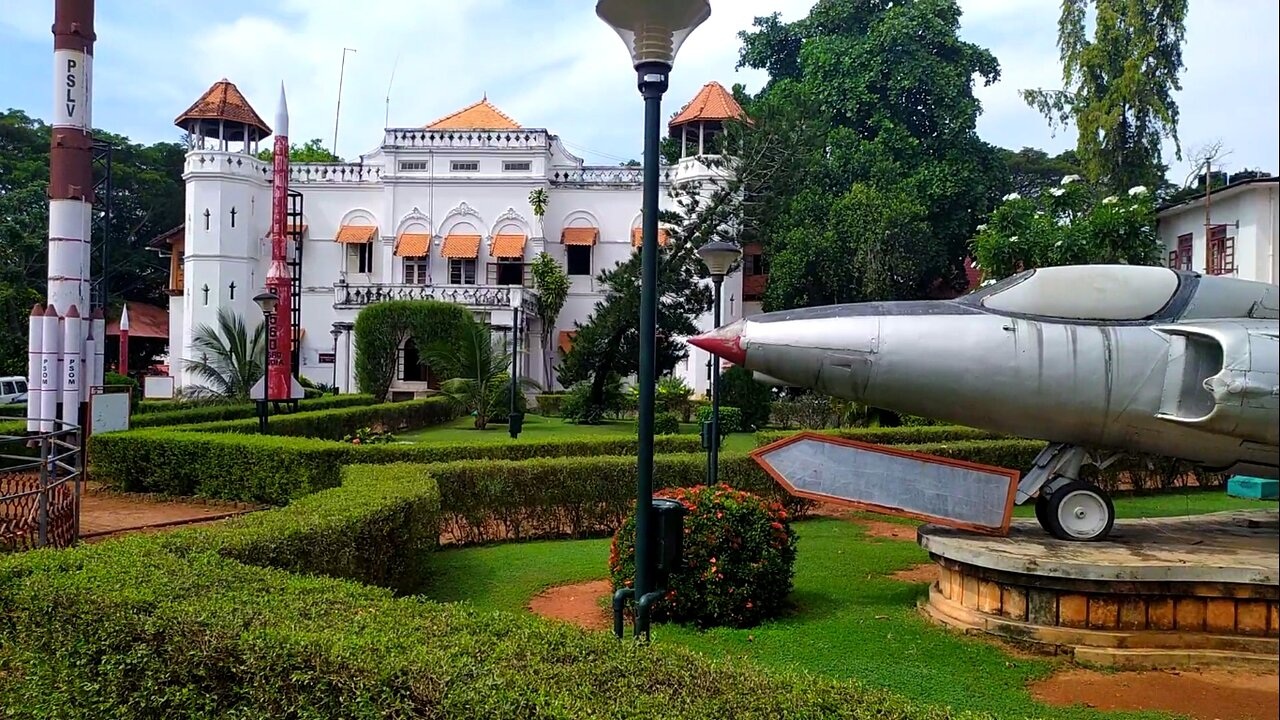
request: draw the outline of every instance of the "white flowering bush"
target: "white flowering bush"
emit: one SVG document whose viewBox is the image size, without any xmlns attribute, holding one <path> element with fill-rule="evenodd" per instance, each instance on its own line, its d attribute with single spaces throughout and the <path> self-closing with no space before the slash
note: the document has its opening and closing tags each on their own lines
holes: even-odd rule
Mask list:
<svg viewBox="0 0 1280 720">
<path fill-rule="evenodd" d="M 1015 193 L 1007 196 L 985 224 L 979 226 L 972 242 L 974 258 L 986 281 L 999 280 L 1026 269 L 1063 265 L 1105 263 L 1153 265 L 1162 263 L 1163 253 L 1156 234 L 1155 200 L 1152 194 L 1143 186 L 1132 187 L 1125 195 L 1102 198 L 1076 176 L 1069 175 L 1058 185 L 1047 188 L 1036 198 L 1024 198 Z"/>
</svg>

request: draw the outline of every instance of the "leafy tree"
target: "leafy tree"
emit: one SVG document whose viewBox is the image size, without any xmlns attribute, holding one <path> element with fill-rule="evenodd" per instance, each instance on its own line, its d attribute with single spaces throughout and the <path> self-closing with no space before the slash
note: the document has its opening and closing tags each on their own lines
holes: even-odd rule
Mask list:
<svg viewBox="0 0 1280 720">
<path fill-rule="evenodd" d="M 438 341 L 451 340 L 457 337 L 458 329 L 471 316 L 466 309 L 456 304 L 432 300 L 410 301 L 411 300 L 374 303 L 362 309 L 355 321 L 355 372 L 358 389 L 381 400 L 387 400 L 398 367 L 400 350 L 411 338 L 419 349 L 427 348 Z"/>
<path fill-rule="evenodd" d="M 752 372 L 739 366 L 735 366 L 723 372 L 721 376 L 720 393 L 722 404 L 740 409 L 745 430 L 765 428 L 770 419 L 773 394 L 769 387 L 755 380 Z"/>
<path fill-rule="evenodd" d="M 754 30 L 742 33 L 741 65 L 767 70 L 770 82 L 744 106 L 755 123 L 740 142 L 747 156 L 769 138 L 783 138 L 788 154 L 764 183 L 748 189 L 752 221 L 746 223 L 763 242 L 772 262 L 765 304 L 767 310 L 848 299 L 924 297 L 940 283 L 963 285 L 963 259 L 974 227 L 1009 182 L 997 149 L 981 141 L 974 132 L 980 105 L 972 92 L 975 77 L 988 84 L 999 78 L 998 64 L 989 51 L 958 38 L 960 12 L 955 0 L 918 0 L 890 3 L 861 0 L 819 0 L 805 19 L 783 24 L 777 14 L 756 19 Z M 902 269 L 869 271 L 859 261 L 834 263 L 815 281 L 799 271 L 817 256 L 836 257 L 837 248 L 812 247 L 832 244 L 865 250 L 886 243 L 902 258 L 915 259 Z M 912 230 L 887 238 L 849 224 L 847 219 L 873 199 L 884 199 L 908 211 Z M 779 264 L 793 271 L 779 277 Z M 843 198 L 845 210 L 833 211 Z"/>
<path fill-rule="evenodd" d="M 544 251 L 537 256 L 531 266 L 531 271 L 537 296 L 535 312 L 540 324 L 541 345 L 543 353 L 544 386 L 551 387 L 552 377 L 552 347 L 551 343 L 556 321 L 565 303 L 570 287 L 570 282 L 566 272 L 554 258 Z"/>
<path fill-rule="evenodd" d="M 1062 177 L 1082 174 L 1082 169 L 1075 150 L 1067 150 L 1055 156 L 1049 156 L 1045 151 L 1029 147 L 1024 147 L 1017 152 L 1005 149 L 1001 150 L 1002 158 L 1010 174 L 1010 191 L 1028 197 L 1038 195 L 1042 190 L 1057 185 Z"/>
<path fill-rule="evenodd" d="M 502 350 L 488 326 L 477 321 L 468 313 L 458 326 L 457 338 L 432 343 L 425 352 L 429 364 L 440 377 L 445 378 L 441 385 L 442 393 L 465 411 L 473 415 L 475 429 L 485 429 L 495 409 L 505 401 L 510 391 L 510 379 L 508 372 L 511 365 L 511 353 Z"/>
<path fill-rule="evenodd" d="M 33 304 L 44 300 L 47 286 L 47 270 L 49 126 L 17 109 L 0 113 L 0 313 L 0 371 L 26 374 L 26 319 Z M 182 222 L 184 214 L 184 191 L 182 173 L 185 151 L 178 143 L 158 143 L 147 146 L 131 143 L 127 138 L 98 129 L 93 136 L 113 146 L 112 180 L 114 189 L 105 269 L 100 252 L 96 252 L 92 272 L 96 283 L 105 283 L 108 305 L 117 306 L 125 300 L 167 305 L 165 291 L 168 280 L 168 264 L 146 248 L 146 241 Z M 101 232 L 95 227 L 95 242 L 101 242 Z"/>
<path fill-rule="evenodd" d="M 325 148 L 322 139 L 314 138 L 301 145 L 290 143 L 289 150 L 289 162 L 306 163 L 318 163 L 341 162 L 343 160 Z M 264 149 L 257 154 L 258 159 L 265 161 L 272 161 L 274 157 L 274 149 Z"/>
<path fill-rule="evenodd" d="M 250 334 L 243 318 L 228 308 L 221 308 L 218 313 L 215 327 L 203 324 L 197 327 L 193 337 L 193 348 L 198 357 L 183 360 L 186 371 L 194 375 L 198 382 L 189 388 L 190 394 L 197 397 L 214 397 L 229 400 L 248 400 L 251 387 L 264 376 L 266 355 L 266 324 L 261 322 Z"/>
<path fill-rule="evenodd" d="M 1182 56 L 1188 0 L 1062 0 L 1058 40 L 1063 72 L 1063 90 L 1023 90 L 1024 99 L 1056 125 L 1074 124 L 1078 131 L 1078 153 L 1087 178 L 1116 193 L 1133 186 L 1159 187 L 1166 169 L 1161 157 L 1162 139 L 1173 139 L 1176 157 L 1181 160 L 1181 148 L 1177 133 L 1179 110 L 1173 94 L 1181 89 Z M 1092 38 L 1087 32 L 1089 10 L 1094 9 Z"/>
<path fill-rule="evenodd" d="M 1124 195 L 1101 198 L 1083 182 L 1068 176 L 1061 185 L 1046 189 L 1037 198 L 1024 198 L 1016 194 L 1008 195 L 974 239 L 975 257 L 987 284 L 1026 269 L 1072 264 L 1117 263 L 1140 265 L 1156 265 L 1162 262 L 1162 246 L 1157 238 L 1154 194 L 1139 185 Z"/>
</svg>

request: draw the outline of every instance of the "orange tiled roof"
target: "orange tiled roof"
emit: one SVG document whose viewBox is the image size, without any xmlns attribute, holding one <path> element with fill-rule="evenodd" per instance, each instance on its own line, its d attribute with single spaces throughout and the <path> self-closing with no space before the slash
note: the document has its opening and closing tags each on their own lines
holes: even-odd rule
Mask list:
<svg viewBox="0 0 1280 720">
<path fill-rule="evenodd" d="M 421 257 L 428 256 L 432 235 L 423 233 L 402 233 L 397 240 L 394 255 L 402 257 Z"/>
<path fill-rule="evenodd" d="M 335 239 L 337 243 L 360 244 L 372 242 L 377 233 L 377 227 L 369 225 L 343 225 L 339 229 Z"/>
<path fill-rule="evenodd" d="M 446 258 L 461 259 L 477 259 L 481 235 L 449 235 L 445 239 L 441 249 L 441 256 Z"/>
<path fill-rule="evenodd" d="M 578 331 L 560 331 L 558 335 L 558 340 L 557 345 L 561 352 L 567 354 L 572 348 L 574 339 Z"/>
<path fill-rule="evenodd" d="M 522 234 L 499 234 L 494 237 L 490 253 L 492 257 L 504 259 L 516 259 L 523 258 L 526 236 Z"/>
<path fill-rule="evenodd" d="M 749 121 L 742 108 L 729 91 L 717 82 L 713 81 L 703 86 L 694 98 L 669 122 L 669 127 L 675 127 L 697 121 L 720 121 L 732 119 L 745 119 Z"/>
<path fill-rule="evenodd" d="M 466 129 L 507 130 L 520 129 L 520 125 L 488 101 L 486 96 L 480 101 L 439 119 L 425 126 L 425 129 Z"/>
<path fill-rule="evenodd" d="M 641 247 L 643 239 L 643 228 L 637 227 L 632 229 L 632 243 L 633 247 Z M 658 241 L 660 246 L 664 246 L 668 244 L 669 240 L 668 229 L 660 227 L 658 230 Z"/>
<path fill-rule="evenodd" d="M 169 335 L 169 315 L 168 310 L 152 305 L 135 301 L 129 301 L 125 303 L 128 307 L 130 324 L 129 335 L 134 338 L 156 338 L 167 339 Z M 105 331 L 106 336 L 116 336 L 120 334 L 119 325 L 119 314 L 106 322 Z"/>
<path fill-rule="evenodd" d="M 190 120 L 223 120 L 242 123 L 259 130 L 264 135 L 270 135 L 272 131 L 251 106 L 243 95 L 234 84 L 223 78 L 214 84 L 191 106 L 175 119 L 175 126 L 184 127 L 184 122 Z"/>
<path fill-rule="evenodd" d="M 564 245 L 593 245 L 598 241 L 599 229 L 594 227 L 569 227 L 562 230 L 561 240 Z"/>
</svg>

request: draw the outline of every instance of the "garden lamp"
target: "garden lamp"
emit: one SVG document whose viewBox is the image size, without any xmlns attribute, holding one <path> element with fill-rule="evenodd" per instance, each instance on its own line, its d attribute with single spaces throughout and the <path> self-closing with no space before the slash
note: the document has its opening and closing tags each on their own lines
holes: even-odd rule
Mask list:
<svg viewBox="0 0 1280 720">
<path fill-rule="evenodd" d="M 267 402 L 269 385 L 266 375 L 266 369 L 269 363 L 271 340 L 271 336 L 273 332 L 273 318 L 278 302 L 278 295 L 269 291 L 265 291 L 256 295 L 253 299 L 263 314 L 265 323 L 267 327 L 267 341 L 265 345 L 262 385 L 262 395 L 258 402 L 260 433 L 266 434 L 267 430 L 268 416 Z"/>
<path fill-rule="evenodd" d="M 333 342 L 334 355 L 333 360 L 333 394 L 338 394 L 338 387 L 337 380 L 338 370 L 337 357 L 338 341 L 342 331 L 338 323 L 334 323 L 330 332 Z"/>
<path fill-rule="evenodd" d="M 700 247 L 697 252 L 710 274 L 714 288 L 713 309 L 713 329 L 721 325 L 721 296 L 723 279 L 733 265 L 741 257 L 741 249 L 737 244 L 719 240 L 713 240 Z M 714 485 L 718 478 L 718 454 L 720 443 L 719 419 L 720 399 L 720 359 L 713 356 L 711 360 L 711 385 L 712 411 L 710 421 L 704 428 L 708 455 L 707 474 L 707 485 Z"/>
<path fill-rule="evenodd" d="M 635 636 L 648 639 L 649 607 L 662 596 L 653 586 L 653 508 L 652 487 L 654 444 L 654 404 L 656 389 L 656 347 L 659 157 L 661 98 L 668 86 L 668 76 L 680 47 L 694 29 L 710 16 L 709 0 L 598 0 L 596 14 L 617 32 L 627 46 L 637 77 L 637 84 L 645 103 L 641 263 L 641 304 L 639 316 L 638 418 L 636 536 L 636 570 L 632 588 L 622 588 L 614 596 L 615 632 L 620 638 L 622 610 L 628 598 L 636 604 Z"/>
</svg>

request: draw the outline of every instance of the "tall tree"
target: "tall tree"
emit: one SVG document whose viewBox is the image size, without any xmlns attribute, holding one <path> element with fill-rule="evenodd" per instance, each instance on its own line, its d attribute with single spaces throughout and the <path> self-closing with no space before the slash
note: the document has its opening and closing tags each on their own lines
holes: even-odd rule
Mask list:
<svg viewBox="0 0 1280 720">
<path fill-rule="evenodd" d="M 979 140 L 975 128 L 980 106 L 972 91 L 976 77 L 989 84 L 999 78 L 999 65 L 989 51 L 958 38 L 960 12 L 955 0 L 818 0 L 807 18 L 786 24 L 776 15 L 755 19 L 755 30 L 742 33 L 741 65 L 768 70 L 771 78 L 763 90 L 745 105 L 755 124 L 744 145 L 771 134 L 786 137 L 791 154 L 764 186 L 752 188 L 757 233 L 771 259 L 771 276 L 765 299 L 766 310 L 850 300 L 924 297 L 941 284 L 961 286 L 967 242 L 976 224 L 1007 186 L 1008 178 L 997 149 Z M 909 213 L 906 227 L 886 238 L 882 222 L 867 227 L 851 222 L 854 205 L 865 208 L 878 197 Z M 825 267 L 818 278 L 803 273 L 816 256 L 834 257 L 842 250 L 855 249 L 855 259 Z M 870 254 L 885 251 L 889 272 L 868 272 L 861 265 Z M 779 277 L 778 265 L 798 271 Z"/>
<path fill-rule="evenodd" d="M 544 251 L 537 256 L 531 266 L 531 272 L 537 294 L 536 301 L 536 313 L 541 329 L 540 333 L 544 374 L 543 386 L 550 388 L 552 376 L 551 360 L 552 352 L 551 343 L 556 321 L 566 301 L 570 287 L 570 282 L 565 269 Z"/>
<path fill-rule="evenodd" d="M 1020 151 L 1002 149 L 1001 154 L 1010 175 L 1009 191 L 1025 197 L 1035 196 L 1044 190 L 1058 185 L 1063 177 L 1082 174 L 1082 169 L 1075 150 L 1067 150 L 1055 156 L 1051 156 L 1043 150 L 1024 146 Z"/>
<path fill-rule="evenodd" d="M 1058 37 L 1063 76 L 1063 90 L 1023 90 L 1024 99 L 1056 125 L 1074 123 L 1078 132 L 1078 153 L 1088 179 L 1117 193 L 1134 186 L 1161 187 L 1166 165 L 1162 162 L 1161 145 L 1165 138 L 1173 140 L 1176 158 L 1182 159 L 1177 129 L 1179 110 L 1173 96 L 1180 88 L 1188 0 L 1062 0 Z M 1088 34 L 1089 9 L 1093 9 L 1093 34 Z"/>
<path fill-rule="evenodd" d="M 26 318 L 33 304 L 44 300 L 47 282 L 49 126 L 17 109 L 0 113 L 0 315 L 0 372 L 26 374 Z M 101 264 L 102 254 L 95 251 L 94 280 L 105 282 L 109 305 L 117 306 L 123 300 L 164 303 L 168 265 L 145 247 L 148 240 L 182 221 L 184 200 L 182 173 L 184 150 L 178 143 L 137 144 L 113 133 L 95 129 L 95 138 L 112 144 L 112 211 L 105 269 Z M 101 241 L 100 231 L 95 228 L 95 242 Z M 101 168 L 94 169 L 100 179 Z"/>
</svg>

